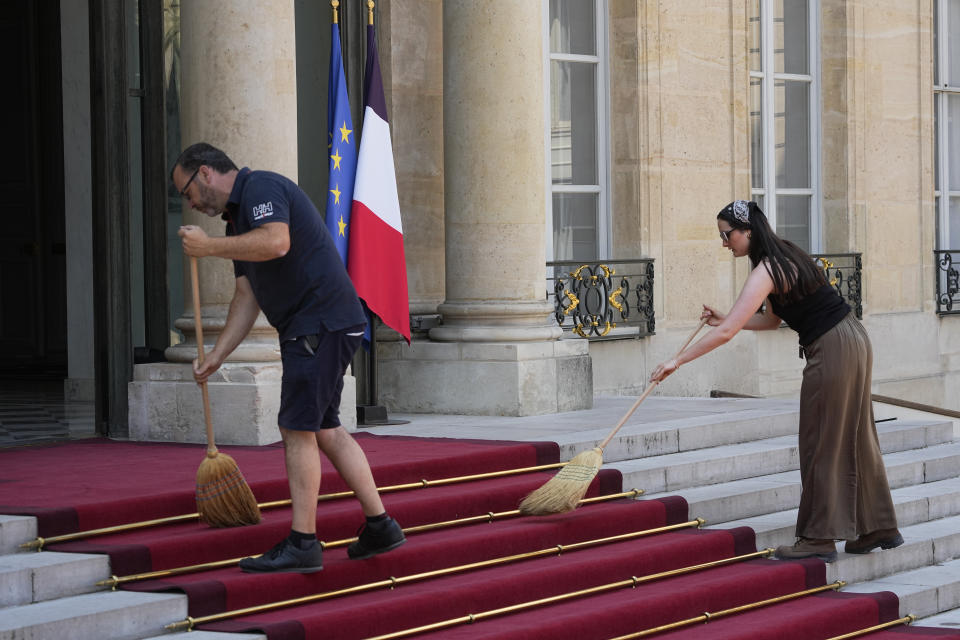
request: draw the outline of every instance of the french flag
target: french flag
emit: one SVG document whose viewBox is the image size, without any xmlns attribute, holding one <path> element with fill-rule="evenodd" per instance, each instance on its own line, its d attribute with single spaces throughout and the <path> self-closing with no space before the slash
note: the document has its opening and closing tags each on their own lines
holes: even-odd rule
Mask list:
<svg viewBox="0 0 960 640">
<path fill-rule="evenodd" d="M 410 328 L 407 277 L 400 212 L 391 139 L 373 25 L 367 25 L 367 56 L 365 74 L 365 106 L 351 213 L 347 269 L 360 298 L 388 326 L 400 333 L 410 343 Z"/>
</svg>

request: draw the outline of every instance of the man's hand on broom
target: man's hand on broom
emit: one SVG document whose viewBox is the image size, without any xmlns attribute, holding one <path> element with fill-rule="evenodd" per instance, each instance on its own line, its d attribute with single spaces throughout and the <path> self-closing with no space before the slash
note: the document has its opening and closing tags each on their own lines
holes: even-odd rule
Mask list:
<svg viewBox="0 0 960 640">
<path fill-rule="evenodd" d="M 214 372 L 218 370 L 222 363 L 222 358 L 216 355 L 212 350 L 204 359 L 203 363 L 199 363 L 199 358 L 193 360 L 193 374 L 195 379 L 198 384 L 203 384 Z"/>
</svg>

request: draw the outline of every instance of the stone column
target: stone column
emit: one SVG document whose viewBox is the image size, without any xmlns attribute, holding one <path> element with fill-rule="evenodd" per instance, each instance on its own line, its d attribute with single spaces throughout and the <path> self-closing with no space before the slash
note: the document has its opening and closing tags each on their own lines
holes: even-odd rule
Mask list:
<svg viewBox="0 0 960 640">
<path fill-rule="evenodd" d="M 297 113 L 294 0 L 229 0 L 213 3 L 202 0 L 183 0 L 180 8 L 182 83 L 181 121 L 184 147 L 203 140 L 223 149 L 238 166 L 272 170 L 297 180 Z M 210 394 L 218 443 L 262 444 L 280 439 L 275 417 L 279 406 L 280 354 L 276 333 L 261 314 L 249 335 L 210 380 Z M 131 437 L 148 440 L 204 441 L 203 416 L 198 393 L 188 365 L 166 364 L 137 366 L 131 389 Z M 224 324 L 234 289 L 233 263 L 219 258 L 199 259 L 201 310 L 204 341 L 209 352 Z M 166 350 L 169 363 L 191 363 L 197 352 L 188 260 L 185 264 L 185 315 L 174 323 L 187 340 Z M 184 212 L 184 223 L 202 226 L 210 235 L 224 235 L 224 221 L 190 210 Z M 352 377 L 346 381 L 343 397 L 344 425 L 355 425 Z"/>
<path fill-rule="evenodd" d="M 181 5 L 181 46 L 182 82 L 181 122 L 183 147 L 204 140 L 224 150 L 238 166 L 273 170 L 296 181 L 298 173 L 294 0 L 230 0 L 214 3 L 197 0 L 184 0 Z M 223 326 L 234 289 L 232 261 L 215 258 L 199 259 L 201 306 L 205 342 L 211 347 Z M 277 335 L 261 315 L 249 336 L 227 360 L 233 362 L 279 362 Z M 185 315 L 174 324 L 188 340 L 167 350 L 168 361 L 190 362 L 197 356 L 188 259 L 184 262 Z M 201 226 L 210 235 L 224 236 L 225 222 L 186 208 L 183 223 Z"/>
<path fill-rule="evenodd" d="M 546 301 L 545 224 L 547 191 L 544 68 L 541 2 L 479 3 L 472 0 L 448 0 L 443 3 L 443 102 L 446 301 L 438 307 L 443 325 L 429 330 L 430 342 L 417 341 L 408 349 L 399 344 L 381 345 L 380 389 L 383 403 L 391 409 L 456 413 L 526 415 L 589 407 L 593 398 L 587 341 L 559 341 L 562 331 L 551 318 L 552 305 Z"/>
<path fill-rule="evenodd" d="M 550 340 L 560 337 L 559 326 L 546 324 L 551 307 L 545 300 L 545 100 L 543 78 L 542 18 L 540 3 L 479 3 L 466 0 L 443 3 L 444 63 L 444 121 L 446 265 L 446 302 L 439 307 L 445 326 L 430 331 L 433 340 L 472 342 Z"/>
</svg>

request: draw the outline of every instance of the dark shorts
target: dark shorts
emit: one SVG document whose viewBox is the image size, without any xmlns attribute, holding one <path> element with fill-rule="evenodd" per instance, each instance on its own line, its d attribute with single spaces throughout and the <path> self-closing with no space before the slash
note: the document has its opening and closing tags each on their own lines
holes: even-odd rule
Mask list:
<svg viewBox="0 0 960 640">
<path fill-rule="evenodd" d="M 294 340 L 288 340 L 281 344 L 282 373 L 281 399 L 278 421 L 280 428 L 302 431 L 314 431 L 340 427 L 339 410 L 344 374 L 362 340 L 363 326 L 334 332 L 321 331 L 314 336 L 302 336 Z M 352 337 L 350 333 L 362 333 Z"/>
</svg>

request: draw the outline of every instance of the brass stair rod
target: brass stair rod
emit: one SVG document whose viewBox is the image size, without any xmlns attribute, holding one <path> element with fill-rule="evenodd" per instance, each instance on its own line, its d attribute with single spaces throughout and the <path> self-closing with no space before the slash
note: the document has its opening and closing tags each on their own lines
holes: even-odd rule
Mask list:
<svg viewBox="0 0 960 640">
<path fill-rule="evenodd" d="M 502 512 L 491 512 L 481 515 L 409 527 L 404 529 L 404 533 L 419 533 L 444 528 L 480 522 L 493 522 L 494 520 L 521 515 L 520 509 Z M 645 490 L 633 489 L 622 493 L 583 499 L 578 504 L 585 504 L 608 501 L 621 498 L 636 497 L 643 494 Z M 356 537 L 349 538 L 322 543 L 324 549 L 348 545 L 357 539 Z"/>
<path fill-rule="evenodd" d="M 687 522 L 566 545 L 555 545 L 544 549 L 471 563 L 395 578 L 391 578 L 324 593 L 310 595 L 289 600 L 263 604 L 238 610 L 228 611 L 197 618 L 190 618 L 165 626 L 169 631 L 192 630 L 196 624 L 203 624 L 236 617 L 325 600 L 344 595 L 369 591 L 384 587 L 394 588 L 399 585 L 427 579 L 460 573 L 466 571 L 504 565 L 517 561 L 553 555 L 608 543 L 622 541 L 695 526 L 700 527 L 706 522 L 701 518 Z M 766 552 L 773 553 L 769 548 Z"/>
<path fill-rule="evenodd" d="M 727 609 L 715 612 L 706 612 L 701 615 L 634 633 L 615 637 L 609 640 L 631 640 L 644 637 L 698 623 L 706 623 L 718 618 L 736 614 L 803 597 L 828 590 L 838 590 L 847 585 L 844 581 L 839 580 L 832 583 L 817 587 Z"/>
<path fill-rule="evenodd" d="M 94 586 L 106 586 L 114 589 L 120 584 L 158 578 L 167 577 L 226 567 L 234 565 L 246 556 L 229 559 L 123 576 L 114 576 L 97 582 Z M 418 533 L 431 530 L 483 521 L 490 522 L 499 519 L 520 515 L 519 509 L 505 512 L 490 512 L 486 514 L 447 521 L 405 528 L 403 530 L 405 534 Z M 634 489 L 629 491 L 581 500 L 580 504 L 586 504 L 613 500 L 628 497 L 635 497 L 642 494 L 643 490 Z M 327 549 L 348 545 L 358 538 L 354 537 L 328 542 L 320 541 L 322 548 Z"/>
<path fill-rule="evenodd" d="M 910 624 L 916 620 L 916 616 L 911 614 L 904 617 L 874 626 L 827 639 L 828 640 L 845 640 L 851 638 L 859 637 L 870 633 L 888 628 L 905 624 Z"/>
<path fill-rule="evenodd" d="M 392 633 L 369 638 L 365 640 L 390 640 L 475 622 L 493 617 L 566 601 L 582 597 L 620 589 L 628 586 L 634 588 L 638 585 L 664 578 L 729 564 L 759 557 L 771 556 L 774 551 L 773 547 L 758 552 L 650 575 L 639 578 L 635 577 L 628 579 L 567 593 L 458 617 L 414 628 L 407 629 Z"/>
<path fill-rule="evenodd" d="M 40 537 L 20 545 L 22 549 L 42 550 L 45 545 L 71 541 L 80 539 L 129 531 L 156 526 L 198 520 L 199 514 L 195 512 L 190 514 L 185 514 L 77 532 L 44 538 Z M 379 493 L 384 493 L 446 485 L 483 479 L 489 479 L 563 467 L 567 462 L 559 462 L 543 465 L 503 470 L 494 472 L 429 480 L 425 479 L 415 482 L 377 488 Z M 350 497 L 354 495 L 354 491 L 344 491 L 318 495 L 318 502 Z M 290 505 L 291 499 L 259 503 L 258 508 L 264 509 Z"/>
</svg>

